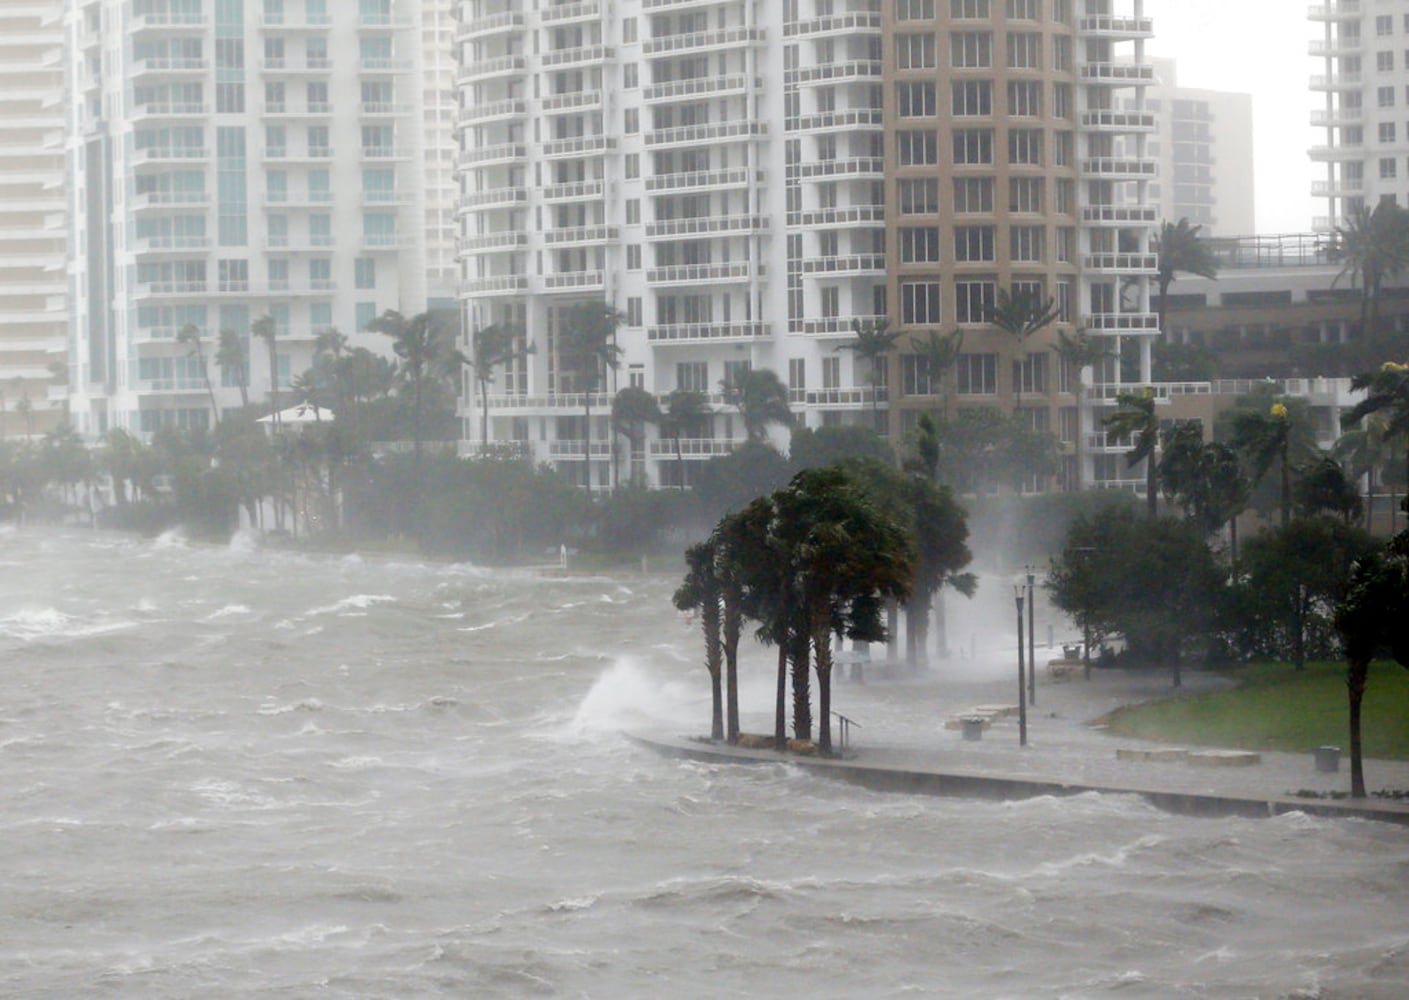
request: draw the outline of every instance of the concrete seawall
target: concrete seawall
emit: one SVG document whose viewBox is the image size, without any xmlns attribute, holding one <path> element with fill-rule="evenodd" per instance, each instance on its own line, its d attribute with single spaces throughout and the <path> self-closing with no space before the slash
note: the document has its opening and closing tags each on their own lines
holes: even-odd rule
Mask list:
<svg viewBox="0 0 1409 1000">
<path fill-rule="evenodd" d="M 857 756 L 846 758 L 819 758 L 742 748 L 703 740 L 657 735 L 627 734 L 631 742 L 667 756 L 706 762 L 738 764 L 786 764 L 879 791 L 1003 800 L 1013 800 L 1044 796 L 1068 796 L 1091 792 L 1140 796 L 1159 808 L 1174 813 L 1202 817 L 1238 816 L 1264 817 L 1293 812 L 1332 818 L 1363 818 L 1409 825 L 1409 804 L 1395 801 L 1306 798 L 1290 796 L 1251 797 L 1246 794 L 1220 794 L 1127 784 L 1117 785 L 1066 782 L 1045 777 L 955 770 L 920 769 Z"/>
</svg>

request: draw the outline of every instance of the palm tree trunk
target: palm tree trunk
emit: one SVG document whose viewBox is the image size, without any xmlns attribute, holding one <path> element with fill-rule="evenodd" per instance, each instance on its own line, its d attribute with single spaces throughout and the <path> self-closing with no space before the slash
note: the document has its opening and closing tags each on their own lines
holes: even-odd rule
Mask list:
<svg viewBox="0 0 1409 1000">
<path fill-rule="evenodd" d="M 592 480 L 591 448 L 592 444 L 591 415 L 590 393 L 584 393 L 585 403 L 584 451 L 585 484 L 590 494 L 593 485 Z"/>
<path fill-rule="evenodd" d="M 723 626 L 723 648 L 726 677 L 726 705 L 725 732 L 727 741 L 731 744 L 737 744 L 739 736 L 738 676 L 738 648 L 742 625 L 738 596 L 725 598 Z"/>
<path fill-rule="evenodd" d="M 1146 477 L 1147 499 L 1147 508 L 1148 516 L 1152 519 L 1157 518 L 1158 503 L 1156 451 L 1152 448 L 1150 455 L 1146 459 L 1147 464 Z"/>
<path fill-rule="evenodd" d="M 1369 665 L 1368 661 L 1350 661 L 1347 680 L 1349 708 L 1349 733 L 1352 798 L 1364 798 L 1366 794 L 1363 770 L 1363 755 L 1361 717 L 1361 708 L 1364 694 L 1366 689 Z"/>
<path fill-rule="evenodd" d="M 793 694 L 794 738 L 805 741 L 812 739 L 812 720 L 810 702 L 810 681 L 809 676 L 810 662 L 809 649 L 810 637 L 805 627 L 793 627 L 790 631 L 789 639 Z"/>
<path fill-rule="evenodd" d="M 820 753 L 826 755 L 832 752 L 830 721 L 830 699 L 832 661 L 830 623 L 824 616 L 818 616 L 822 620 L 813 625 L 813 651 L 819 691 L 818 748 Z"/>
<path fill-rule="evenodd" d="M 786 707 L 788 664 L 788 643 L 780 640 L 778 648 L 775 713 L 775 749 L 780 752 L 785 751 L 787 746 L 786 727 Z"/>
<path fill-rule="evenodd" d="M 488 425 L 487 427 L 488 416 L 487 382 L 480 378 L 481 414 L 481 437 L 482 453 L 481 458 L 487 452 L 488 438 Z"/>
<path fill-rule="evenodd" d="M 685 484 L 683 455 L 681 447 L 679 434 L 677 430 L 673 437 L 677 462 L 678 485 L 681 490 L 685 490 Z"/>
</svg>

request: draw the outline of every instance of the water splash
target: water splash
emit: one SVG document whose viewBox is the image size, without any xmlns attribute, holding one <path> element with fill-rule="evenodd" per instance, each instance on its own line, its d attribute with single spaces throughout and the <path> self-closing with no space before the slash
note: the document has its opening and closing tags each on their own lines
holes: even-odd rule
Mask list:
<svg viewBox="0 0 1409 1000">
<path fill-rule="evenodd" d="M 618 658 L 594 683 L 579 706 L 573 721 L 573 727 L 578 730 L 618 731 L 641 725 L 699 725 L 708 720 L 709 700 L 706 675 L 701 670 L 699 682 L 688 682 L 681 678 L 663 678 L 632 657 Z"/>
</svg>

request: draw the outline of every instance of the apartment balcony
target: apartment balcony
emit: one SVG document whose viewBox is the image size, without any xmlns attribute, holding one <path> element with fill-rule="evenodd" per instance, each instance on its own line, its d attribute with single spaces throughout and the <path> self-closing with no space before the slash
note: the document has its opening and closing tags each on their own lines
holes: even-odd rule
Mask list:
<svg viewBox="0 0 1409 1000">
<path fill-rule="evenodd" d="M 523 74 L 526 70 L 526 58 L 522 55 L 505 55 L 487 59 L 477 60 L 462 67 L 456 78 L 457 86 L 462 87 L 470 83 L 482 82 L 496 77 Z"/>
<path fill-rule="evenodd" d="M 645 133 L 645 143 L 648 148 L 708 144 L 768 137 L 768 126 L 766 122 L 755 120 L 734 121 L 675 127 Z"/>
<path fill-rule="evenodd" d="M 1159 221 L 1159 207 L 1152 205 L 1103 205 L 1082 208 L 1082 222 L 1088 225 L 1122 227 L 1156 225 Z"/>
<path fill-rule="evenodd" d="M 605 275 L 603 271 L 566 272 L 546 275 L 542 277 L 542 287 L 545 293 L 559 293 L 563 292 L 578 293 L 588 291 L 601 292 L 605 287 Z"/>
<path fill-rule="evenodd" d="M 278 13 L 264 12 L 259 15 L 259 29 L 266 31 L 274 31 L 280 33 L 306 32 L 323 33 L 332 27 L 332 18 L 327 14 L 300 16 L 292 10 Z"/>
<path fill-rule="evenodd" d="M 1308 152 L 1311 160 L 1322 163 L 1335 162 L 1362 162 L 1366 156 L 1366 147 L 1358 145 L 1354 146 L 1332 145 L 1318 145 L 1310 148 Z"/>
<path fill-rule="evenodd" d="M 1114 41 L 1126 41 L 1153 38 L 1155 33 L 1153 19 L 1149 17 L 1133 17 L 1105 15 L 1079 17 L 1077 32 L 1082 38 L 1103 39 Z"/>
<path fill-rule="evenodd" d="M 1336 57 L 1362 54 L 1366 47 L 1361 35 L 1336 37 L 1330 40 L 1322 39 L 1316 39 L 1309 42 L 1308 49 L 1308 55 L 1315 57 Z"/>
<path fill-rule="evenodd" d="M 642 9 L 650 12 L 683 11 L 706 7 L 715 7 L 720 0 L 642 0 Z"/>
<path fill-rule="evenodd" d="M 736 283 L 750 281 L 754 275 L 753 266 L 747 261 L 723 263 L 710 263 L 666 266 L 648 269 L 647 282 L 656 285 L 692 285 L 714 283 Z M 764 269 L 760 264 L 757 273 L 762 274 Z"/>
<path fill-rule="evenodd" d="M 387 117 L 398 117 L 409 115 L 414 109 L 413 105 L 405 103 L 381 101 L 364 101 L 359 104 L 358 109 L 359 116 L 364 118 Z"/>
<path fill-rule="evenodd" d="M 130 164 L 135 167 L 151 164 L 167 164 L 171 163 L 186 164 L 196 160 L 205 160 L 210 158 L 210 150 L 206 147 L 145 147 L 134 152 Z"/>
<path fill-rule="evenodd" d="M 784 82 L 801 86 L 814 85 L 824 85 L 852 80 L 870 82 L 879 82 L 882 75 L 882 62 L 875 60 L 854 60 L 844 62 L 807 67 L 786 71 Z"/>
<path fill-rule="evenodd" d="M 151 57 L 134 61 L 130 68 L 130 75 L 134 77 L 157 76 L 200 76 L 210 69 L 210 59 L 195 57 Z"/>
<path fill-rule="evenodd" d="M 611 393 L 598 392 L 594 393 L 505 394 L 490 394 L 486 401 L 491 412 L 524 412 L 530 415 L 547 415 L 566 412 L 581 413 L 588 404 L 595 410 L 610 410 L 613 398 Z"/>
<path fill-rule="evenodd" d="M 682 345 L 712 343 L 746 343 L 771 339 L 773 324 L 763 321 L 739 323 L 708 323 L 674 324 L 647 327 L 647 334 L 649 343 L 661 345 L 674 344 Z"/>
<path fill-rule="evenodd" d="M 737 26 L 721 29 L 672 35 L 645 39 L 642 43 L 643 54 L 648 57 L 655 56 L 702 53 L 719 49 L 761 44 L 767 39 L 765 29 Z"/>
<path fill-rule="evenodd" d="M 1080 112 L 1079 125 L 1082 130 L 1088 132 L 1126 134 L 1154 133 L 1157 129 L 1156 115 L 1148 112 L 1103 110 L 1091 110 Z"/>
<path fill-rule="evenodd" d="M 616 240 L 620 233 L 616 226 L 596 226 L 578 227 L 544 230 L 543 235 L 545 246 L 558 248 L 572 246 L 594 245 Z"/>
<path fill-rule="evenodd" d="M 748 76 L 741 74 L 731 74 L 674 81 L 642 87 L 642 100 L 646 103 L 659 103 L 744 93 L 748 92 Z M 756 79 L 756 86 L 762 88 L 761 79 Z"/>
<path fill-rule="evenodd" d="M 262 115 L 269 118 L 302 119 L 330 117 L 333 113 L 333 105 L 329 102 L 316 102 L 308 104 L 301 108 L 295 108 L 284 102 L 263 105 L 261 109 Z"/>
<path fill-rule="evenodd" d="M 1155 83 L 1155 74 L 1153 65 L 1115 62 L 1093 62 L 1081 66 L 1079 75 L 1082 82 L 1088 84 L 1122 87 L 1131 86 L 1146 86 Z"/>
<path fill-rule="evenodd" d="M 465 109 L 457 123 L 457 127 L 462 130 L 478 125 L 499 121 L 510 121 L 526 117 L 528 112 L 528 103 L 521 99 L 507 99 L 473 106 Z"/>
<path fill-rule="evenodd" d="M 1158 178 L 1159 166 L 1158 161 L 1153 159 L 1127 158 L 1096 158 L 1081 161 L 1082 180 L 1110 180 L 1115 181 L 1138 180 L 1152 180 Z"/>
<path fill-rule="evenodd" d="M 749 186 L 750 172 L 745 168 L 734 168 L 725 170 L 688 172 L 648 176 L 645 181 L 646 192 L 659 193 L 698 190 L 726 190 Z M 762 184 L 764 180 L 764 171 L 756 171 L 754 175 L 757 183 Z"/>
<path fill-rule="evenodd" d="M 856 410 L 871 409 L 874 405 L 884 409 L 888 404 L 888 391 L 885 386 L 875 387 L 832 388 L 794 390 L 790 390 L 790 402 L 815 409 L 838 410 Z"/>
<path fill-rule="evenodd" d="M 789 168 L 790 175 L 794 170 L 800 179 L 849 180 L 879 180 L 884 178 L 884 159 L 877 157 L 868 157 L 837 160 L 826 160 L 805 162 Z"/>
<path fill-rule="evenodd" d="M 467 296 L 508 295 L 526 294 L 530 288 L 528 276 L 520 274 L 467 278 L 462 279 L 459 284 L 462 293 Z"/>
<path fill-rule="evenodd" d="M 397 190 L 364 190 L 360 196 L 360 203 L 366 207 L 391 207 L 404 206 L 413 204 L 413 198 L 409 193 Z M 327 193 L 330 200 L 331 194 Z"/>
<path fill-rule="evenodd" d="M 1154 254 L 1124 253 L 1100 253 L 1083 256 L 1083 271 L 1090 274 L 1142 276 L 1155 274 L 1158 269 L 1158 256 Z"/>
<path fill-rule="evenodd" d="M 546 203 L 599 200 L 604 196 L 605 186 L 602 180 L 573 182 L 547 186 L 539 190 L 540 199 Z"/>
<path fill-rule="evenodd" d="M 386 14 L 367 11 L 361 14 L 358 23 L 358 30 L 367 33 L 377 33 L 409 30 L 417 26 L 410 18 L 402 16 L 396 11 Z"/>
<path fill-rule="evenodd" d="M 539 150 L 540 157 L 547 159 L 572 158 L 601 155 L 615 149 L 617 142 L 616 137 L 600 135 L 578 137 L 547 141 L 542 144 Z"/>
<path fill-rule="evenodd" d="M 470 193 L 461 195 L 459 201 L 461 211 L 485 210 L 524 204 L 528 201 L 527 189 L 523 187 L 505 187 Z"/>
<path fill-rule="evenodd" d="M 316 163 L 332 159 L 334 149 L 330 146 L 312 146 L 301 152 L 295 152 L 286 147 L 265 147 L 264 156 L 265 160 L 292 163 Z"/>
<path fill-rule="evenodd" d="M 527 27 L 526 14 L 522 11 L 506 11 L 472 19 L 462 23 L 456 33 L 455 40 L 458 45 L 474 41 L 482 41 L 494 36 L 521 32 Z"/>
<path fill-rule="evenodd" d="M 1313 181 L 1311 191 L 1312 195 L 1316 197 L 1330 197 L 1335 198 L 1361 195 L 1364 191 L 1364 178 L 1340 178 L 1329 181 Z"/>
<path fill-rule="evenodd" d="M 671 437 L 649 441 L 649 454 L 652 459 L 662 460 L 679 458 L 688 461 L 699 461 L 728 455 L 744 444 L 744 440 L 701 438 L 682 438 L 677 442 Z"/>
<path fill-rule="evenodd" d="M 1316 109 L 1311 112 L 1310 125 L 1320 127 L 1334 127 L 1359 124 L 1364 121 L 1364 109 L 1360 107 L 1339 107 L 1330 109 Z"/>
<path fill-rule="evenodd" d="M 651 239 L 673 239 L 735 235 L 754 235 L 768 232 L 770 225 L 769 219 L 764 216 L 746 215 L 719 215 L 703 217 L 666 220 L 648 223 L 646 227 L 646 238 Z"/>
<path fill-rule="evenodd" d="M 539 104 L 543 114 L 553 114 L 600 108 L 604 102 L 601 90 L 586 90 L 569 92 L 552 95 L 543 98 Z"/>
<path fill-rule="evenodd" d="M 789 134 L 822 131 L 832 131 L 840 129 L 857 130 L 883 127 L 884 115 L 880 108 L 854 108 L 836 111 L 822 112 L 790 119 L 784 124 Z"/>
<path fill-rule="evenodd" d="M 490 251 L 514 250 L 527 248 L 529 241 L 527 232 L 500 232 L 461 238 L 457 240 L 457 249 L 461 254 Z"/>
<path fill-rule="evenodd" d="M 886 276 L 886 254 L 851 254 L 832 257 L 813 257 L 803 259 L 803 274 L 849 274 L 859 276 Z"/>
<path fill-rule="evenodd" d="M 539 11 L 540 22 L 544 25 L 561 25 L 596 19 L 601 14 L 601 3 L 597 0 L 583 0 L 583 2 L 561 4 L 544 8 Z"/>
<path fill-rule="evenodd" d="M 181 379 L 148 379 L 130 378 L 129 383 L 130 388 L 136 392 L 170 394 L 187 394 L 196 393 L 205 394 L 207 390 L 203 380 Z"/>
<path fill-rule="evenodd" d="M 1312 91 L 1332 91 L 1355 90 L 1363 86 L 1364 80 L 1363 72 L 1345 72 L 1326 75 L 1314 75 L 1310 77 L 1309 86 Z"/>
<path fill-rule="evenodd" d="M 138 300 L 143 299 L 173 297 L 203 296 L 208 292 L 209 282 L 204 280 L 188 280 L 184 281 L 165 281 L 151 282 L 137 285 L 135 296 Z"/>
<path fill-rule="evenodd" d="M 407 160 L 411 158 L 411 154 L 409 150 L 403 147 L 380 145 L 361 146 L 360 153 L 363 160 L 389 161 L 394 160 Z"/>
<path fill-rule="evenodd" d="M 278 211 L 309 209 L 324 209 L 333 204 L 335 199 L 332 190 L 322 190 L 312 191 L 302 194 L 291 192 L 287 190 L 275 190 L 265 192 L 263 202 L 266 207 Z"/>
<path fill-rule="evenodd" d="M 203 191 L 183 192 L 148 192 L 134 196 L 128 206 L 135 212 L 157 211 L 164 214 L 169 213 L 172 208 L 177 206 L 185 208 L 205 208 L 209 206 L 211 199 L 209 194 Z"/>
<path fill-rule="evenodd" d="M 183 34 L 203 32 L 211 25 L 209 15 L 201 11 L 171 11 L 167 12 L 142 14 L 134 16 L 130 23 L 130 30 L 135 34 L 144 34 L 150 32 L 159 32 L 164 34 L 177 33 Z"/>
<path fill-rule="evenodd" d="M 594 45 L 561 49 L 545 53 L 541 56 L 540 64 L 543 69 L 564 69 L 579 66 L 587 66 L 601 63 L 613 57 L 616 50 L 610 46 Z"/>
<path fill-rule="evenodd" d="M 260 71 L 266 75 L 311 76 L 324 76 L 332 71 L 332 59 L 325 57 L 311 57 L 303 60 L 296 60 L 285 58 L 265 58 L 260 61 Z"/>
<path fill-rule="evenodd" d="M 819 17 L 786 25 L 784 29 L 785 38 L 816 38 L 842 35 L 846 36 L 871 34 L 881 29 L 881 13 L 872 11 L 855 11 Z"/>
<path fill-rule="evenodd" d="M 1083 326 L 1089 331 L 1103 333 L 1156 333 L 1160 330 L 1158 324 L 1159 316 L 1154 313 L 1096 313 L 1082 318 Z"/>
<path fill-rule="evenodd" d="M 266 236 L 263 245 L 266 250 L 277 251 L 282 253 L 299 254 L 307 253 L 316 254 L 325 254 L 335 246 L 332 234 L 313 234 L 299 236 L 281 233 Z"/>
<path fill-rule="evenodd" d="M 1354 21 L 1359 19 L 1363 13 L 1361 0 L 1338 0 L 1336 2 L 1313 5 L 1308 8 L 1308 19 L 1312 21 L 1323 22 Z"/>
<path fill-rule="evenodd" d="M 825 317 L 802 320 L 801 331 L 806 336 L 822 338 L 829 337 L 854 337 L 854 324 L 874 327 L 890 323 L 889 317 L 872 315 L 873 316 Z"/>
<path fill-rule="evenodd" d="M 528 153 L 527 146 L 520 143 L 506 143 L 464 150 L 457 159 L 458 165 L 462 168 L 519 162 L 527 159 Z"/>
<path fill-rule="evenodd" d="M 589 443 L 586 439 L 556 439 L 548 442 L 549 458 L 555 460 L 583 459 L 587 454 Z M 590 442 L 591 457 L 605 459 L 613 458 L 615 441 L 593 438 Z"/>
<path fill-rule="evenodd" d="M 397 233 L 363 233 L 358 244 L 363 252 L 397 252 L 408 249 L 415 245 L 411 237 Z"/>
<path fill-rule="evenodd" d="M 210 106 L 201 102 L 150 102 L 135 108 L 131 117 L 132 122 L 143 122 L 168 119 L 182 119 L 203 118 L 210 113 Z"/>
<path fill-rule="evenodd" d="M 787 216 L 787 226 L 792 227 L 814 228 L 869 227 L 883 226 L 885 222 L 885 210 L 883 206 L 875 205 L 854 206 L 827 208 L 798 212 L 790 212 Z"/>
<path fill-rule="evenodd" d="M 384 56 L 367 56 L 360 59 L 358 64 L 360 72 L 364 74 L 404 74 L 413 72 L 415 66 L 413 60 Z"/>
<path fill-rule="evenodd" d="M 134 254 L 141 256 L 174 254 L 187 255 L 194 251 L 205 251 L 211 247 L 212 241 L 209 236 L 175 235 L 168 234 L 148 237 L 135 238 L 130 248 Z"/>
</svg>

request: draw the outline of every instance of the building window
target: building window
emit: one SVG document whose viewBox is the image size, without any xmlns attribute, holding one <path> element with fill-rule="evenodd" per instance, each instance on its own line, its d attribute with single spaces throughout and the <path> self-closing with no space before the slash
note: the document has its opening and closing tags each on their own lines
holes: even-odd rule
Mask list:
<svg viewBox="0 0 1409 1000">
<path fill-rule="evenodd" d="M 1075 197 L 1075 182 L 1066 178 L 1059 178 L 1054 181 L 1055 203 L 1055 209 L 1058 214 L 1067 215 L 1074 215 Z"/>
<path fill-rule="evenodd" d="M 1040 351 L 1028 354 L 1020 360 L 1015 360 L 1012 365 L 1012 373 L 1015 390 L 1027 394 L 1045 395 L 1047 391 L 1049 362 L 1048 352 Z"/>
<path fill-rule="evenodd" d="M 952 132 L 953 154 L 954 165 L 988 165 L 993 163 L 993 129 L 957 129 Z"/>
<path fill-rule="evenodd" d="M 900 21 L 917 20 L 934 20 L 936 16 L 936 0 L 896 0 L 896 19 Z"/>
<path fill-rule="evenodd" d="M 633 271 L 641 270 L 642 266 L 642 247 L 638 244 L 629 244 L 626 248 L 626 265 L 628 270 Z"/>
<path fill-rule="evenodd" d="M 1040 20 L 1039 0 L 1006 0 L 1006 15 L 1010 19 Z"/>
<path fill-rule="evenodd" d="M 1394 106 L 1395 100 L 1394 86 L 1383 86 L 1377 88 L 1377 98 L 1378 106 L 1383 108 Z"/>
<path fill-rule="evenodd" d="M 1396 142 L 1396 125 L 1392 122 L 1381 122 L 1378 127 L 1378 139 L 1381 144 L 1390 144 Z"/>
<path fill-rule="evenodd" d="M 1067 120 L 1072 120 L 1072 89 L 1070 85 L 1058 83 L 1053 85 L 1053 113 L 1056 118 Z"/>
<path fill-rule="evenodd" d="M 954 211 L 959 214 L 972 213 L 992 213 L 994 209 L 994 182 L 992 178 L 956 178 L 953 183 L 954 191 Z"/>
<path fill-rule="evenodd" d="M 939 213 L 938 181 L 934 178 L 902 178 L 897 181 L 898 198 L 901 215 L 932 215 Z"/>
<path fill-rule="evenodd" d="M 1008 98 L 1008 108 L 1010 116 L 1027 117 L 1040 117 L 1042 113 L 1042 83 L 1038 81 L 1010 81 L 1007 86 Z"/>
<path fill-rule="evenodd" d="M 639 87 L 639 75 L 637 63 L 628 63 L 623 66 L 623 85 L 624 89 L 635 89 Z"/>
<path fill-rule="evenodd" d="M 992 34 L 987 32 L 954 32 L 951 36 L 951 66 L 957 69 L 966 69 L 989 68 L 992 64 Z"/>
<path fill-rule="evenodd" d="M 902 263 L 934 263 L 940 261 L 940 235 L 938 226 L 901 227 L 899 231 L 900 243 L 900 258 Z"/>
<path fill-rule="evenodd" d="M 955 257 L 956 262 L 989 262 L 995 259 L 995 226 L 959 226 L 954 229 Z"/>
<path fill-rule="evenodd" d="M 898 34 L 895 38 L 896 67 L 901 70 L 922 69 L 931 69 L 936 67 L 936 57 L 935 38 L 933 34 L 925 33 L 923 34 Z"/>
<path fill-rule="evenodd" d="M 838 286 L 825 286 L 820 289 L 821 309 L 821 317 L 826 318 L 836 318 L 840 316 L 840 290 Z"/>
<path fill-rule="evenodd" d="M 625 175 L 626 179 L 636 179 L 640 176 L 639 154 L 635 153 L 625 155 Z"/>
<path fill-rule="evenodd" d="M 355 288 L 362 290 L 376 288 L 376 262 L 374 258 L 357 258 L 354 262 Z"/>
<path fill-rule="evenodd" d="M 1045 236 L 1045 226 L 1011 226 L 1010 231 L 1010 252 L 1012 260 L 1026 262 L 1041 262 L 1044 258 Z"/>
<path fill-rule="evenodd" d="M 1397 160 L 1393 158 L 1381 158 L 1379 161 L 1379 175 L 1381 179 L 1394 179 L 1397 175 Z"/>
<path fill-rule="evenodd" d="M 931 81 L 917 81 L 913 82 L 898 82 L 895 86 L 897 113 L 900 117 L 934 117 L 937 113 L 937 95 L 935 83 Z"/>
<path fill-rule="evenodd" d="M 997 354 L 988 353 L 961 353 L 955 366 L 956 386 L 959 395 L 995 395 L 997 390 L 996 383 Z"/>
<path fill-rule="evenodd" d="M 931 165 L 937 164 L 937 136 L 934 130 L 913 130 L 897 132 L 897 142 L 898 162 L 900 166 Z"/>
<path fill-rule="evenodd" d="M 1039 177 L 1016 177 L 1009 180 L 1010 195 L 1009 202 L 1009 211 L 1015 213 L 1041 213 L 1043 209 L 1043 195 L 1044 179 Z"/>
<path fill-rule="evenodd" d="M 358 302 L 355 306 L 355 322 L 356 332 L 365 332 L 369 324 L 377 318 L 376 302 Z"/>
<path fill-rule="evenodd" d="M 1008 136 L 1009 154 L 1009 163 L 1017 165 L 1042 165 L 1042 146 L 1043 132 L 1039 129 L 1011 129 Z"/>
<path fill-rule="evenodd" d="M 920 355 L 904 354 L 900 356 L 902 393 L 906 396 L 925 396 L 934 394 L 935 387 L 932 382 L 929 369 L 928 358 Z"/>
<path fill-rule="evenodd" d="M 1057 293 L 1056 298 L 1058 310 L 1058 322 L 1069 323 L 1074 322 L 1073 302 L 1075 302 L 1074 285 L 1071 281 L 1057 281 L 1056 288 Z"/>
<path fill-rule="evenodd" d="M 991 15 L 990 0 L 950 0 L 951 14 L 951 19 L 988 19 Z"/>
<path fill-rule="evenodd" d="M 683 391 L 706 393 L 709 391 L 708 376 L 708 363 L 703 361 L 694 361 L 690 362 L 677 362 L 676 367 L 676 388 Z"/>
<path fill-rule="evenodd" d="M 624 112 L 624 134 L 635 134 L 639 132 L 639 109 L 635 108 L 627 108 Z"/>
<path fill-rule="evenodd" d="M 824 357 L 821 362 L 822 370 L 822 389 L 836 389 L 841 387 L 840 373 L 841 369 L 841 359 L 836 357 Z"/>
<path fill-rule="evenodd" d="M 1375 21 L 1376 35 L 1381 37 L 1385 36 L 1389 36 L 1393 34 L 1393 19 L 1392 15 L 1377 15 Z"/>
<path fill-rule="evenodd" d="M 956 282 L 956 321 L 963 324 L 975 324 L 986 323 L 996 300 L 996 282 L 986 279 L 964 280 Z"/>
<path fill-rule="evenodd" d="M 641 221 L 641 211 L 640 200 L 635 198 L 625 200 L 625 209 L 626 223 L 629 225 L 639 225 Z"/>
<path fill-rule="evenodd" d="M 1376 53 L 1376 60 L 1377 70 L 1381 72 L 1391 72 L 1394 68 L 1394 60 L 1392 51 L 1381 51 Z"/>
<path fill-rule="evenodd" d="M 804 358 L 790 358 L 788 364 L 788 386 L 794 390 L 802 390 L 806 388 L 806 363 Z"/>
<path fill-rule="evenodd" d="M 1038 33 L 1026 32 L 1010 32 L 1007 36 L 1007 64 L 1009 68 L 1026 69 L 1041 69 L 1042 36 Z"/>
<path fill-rule="evenodd" d="M 626 44 L 631 44 L 636 42 L 638 37 L 637 28 L 637 20 L 633 17 L 625 17 L 622 23 L 622 41 Z"/>
<path fill-rule="evenodd" d="M 643 302 L 641 297 L 637 296 L 635 297 L 628 297 L 627 301 L 626 318 L 626 325 L 629 327 L 638 328 L 642 326 L 643 320 Z"/>
<path fill-rule="evenodd" d="M 900 283 L 899 289 L 901 302 L 901 322 L 906 325 L 915 325 L 936 324 L 942 322 L 941 303 L 941 283 L 937 281 L 905 281 Z"/>
<path fill-rule="evenodd" d="M 988 116 L 992 114 L 992 82 L 987 80 L 967 80 L 952 82 L 952 106 L 951 111 L 954 116 Z"/>
</svg>

